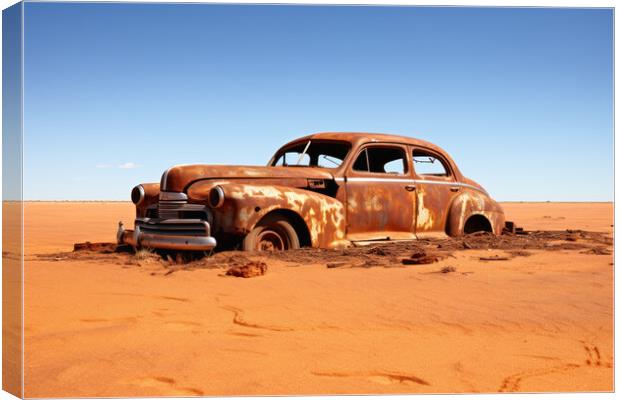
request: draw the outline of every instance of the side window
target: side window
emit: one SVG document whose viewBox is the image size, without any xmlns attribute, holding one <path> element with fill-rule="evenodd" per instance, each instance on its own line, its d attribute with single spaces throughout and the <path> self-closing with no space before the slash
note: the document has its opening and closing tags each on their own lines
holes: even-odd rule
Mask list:
<svg viewBox="0 0 620 400">
<path fill-rule="evenodd" d="M 435 156 L 434 154 L 420 149 L 415 149 L 413 152 L 413 159 L 415 172 L 418 176 L 441 177 L 449 177 L 449 170 L 443 161 Z"/>
<path fill-rule="evenodd" d="M 407 165 L 405 153 L 402 149 L 394 147 L 366 147 L 359 155 L 353 165 L 353 170 L 363 172 L 380 173 L 402 175 L 407 173 Z"/>
</svg>

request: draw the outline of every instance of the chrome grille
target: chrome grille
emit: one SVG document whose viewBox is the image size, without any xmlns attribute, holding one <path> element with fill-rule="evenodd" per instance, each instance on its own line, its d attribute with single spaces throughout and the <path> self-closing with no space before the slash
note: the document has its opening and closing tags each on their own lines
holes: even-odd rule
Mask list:
<svg viewBox="0 0 620 400">
<path fill-rule="evenodd" d="M 187 196 L 183 193 L 161 192 L 157 208 L 157 218 L 164 220 L 171 219 L 193 219 L 210 220 L 208 211 L 206 205 L 188 203 Z"/>
<path fill-rule="evenodd" d="M 180 212 L 184 207 L 190 206 L 187 202 L 187 200 L 160 200 L 158 206 L 158 217 L 164 219 L 176 219 L 180 217 Z M 199 205 L 200 208 L 204 208 L 203 207 Z"/>
</svg>

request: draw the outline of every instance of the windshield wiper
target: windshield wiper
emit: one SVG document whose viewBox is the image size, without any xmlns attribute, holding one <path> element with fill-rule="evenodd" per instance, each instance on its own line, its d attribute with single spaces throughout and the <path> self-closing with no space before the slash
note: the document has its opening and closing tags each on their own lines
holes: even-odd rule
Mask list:
<svg viewBox="0 0 620 400">
<path fill-rule="evenodd" d="M 300 155 L 296 164 L 297 165 L 299 165 L 304 156 L 305 156 L 308 149 L 311 143 L 311 140 L 309 140 L 303 151 Z"/>
</svg>

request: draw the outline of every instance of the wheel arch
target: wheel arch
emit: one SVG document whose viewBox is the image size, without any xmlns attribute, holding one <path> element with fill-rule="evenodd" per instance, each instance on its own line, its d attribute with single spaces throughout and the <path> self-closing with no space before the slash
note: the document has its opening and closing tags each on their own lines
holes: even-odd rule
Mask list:
<svg viewBox="0 0 620 400">
<path fill-rule="evenodd" d="M 292 225 L 298 237 L 299 241 L 300 247 L 308 247 L 312 246 L 312 243 L 309 230 L 307 225 L 303 218 L 296 212 L 290 209 L 280 208 L 275 208 L 264 214 L 254 225 L 252 229 L 257 226 L 263 221 L 271 217 L 279 217 L 284 219 Z"/>
<path fill-rule="evenodd" d="M 475 217 L 477 221 L 482 222 L 480 218 L 484 218 L 489 223 L 491 232 L 497 235 L 501 234 L 505 219 L 504 212 L 500 205 L 487 195 L 475 190 L 470 189 L 466 189 L 454 199 L 450 207 L 449 213 L 446 226 L 446 233 L 450 236 L 459 236 L 465 234 L 465 227 L 470 218 Z"/>
<path fill-rule="evenodd" d="M 463 227 L 463 233 L 468 234 L 482 231 L 487 232 L 493 233 L 493 228 L 491 223 L 487 217 L 481 213 L 473 213 L 467 218 Z"/>
</svg>

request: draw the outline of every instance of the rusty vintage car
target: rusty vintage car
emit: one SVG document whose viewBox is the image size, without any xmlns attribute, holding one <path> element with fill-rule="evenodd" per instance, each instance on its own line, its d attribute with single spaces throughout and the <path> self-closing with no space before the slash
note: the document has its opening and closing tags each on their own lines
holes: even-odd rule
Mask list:
<svg viewBox="0 0 620 400">
<path fill-rule="evenodd" d="M 450 156 L 439 147 L 426 141 L 395 135 L 360 133 L 319 133 L 297 139 L 283 146 L 264 167 L 208 165 L 176 165 L 164 172 L 160 183 L 145 183 L 132 188 L 131 197 L 136 207 L 135 230 L 125 230 L 121 221 L 117 235 L 118 242 L 132 246 L 163 250 L 207 251 L 216 248 L 241 248 L 245 250 L 284 250 L 302 247 L 341 248 L 355 243 L 388 240 L 409 240 L 430 236 L 456 236 L 483 230 L 500 235 L 504 226 L 504 211 L 479 184 L 463 176 Z"/>
</svg>

